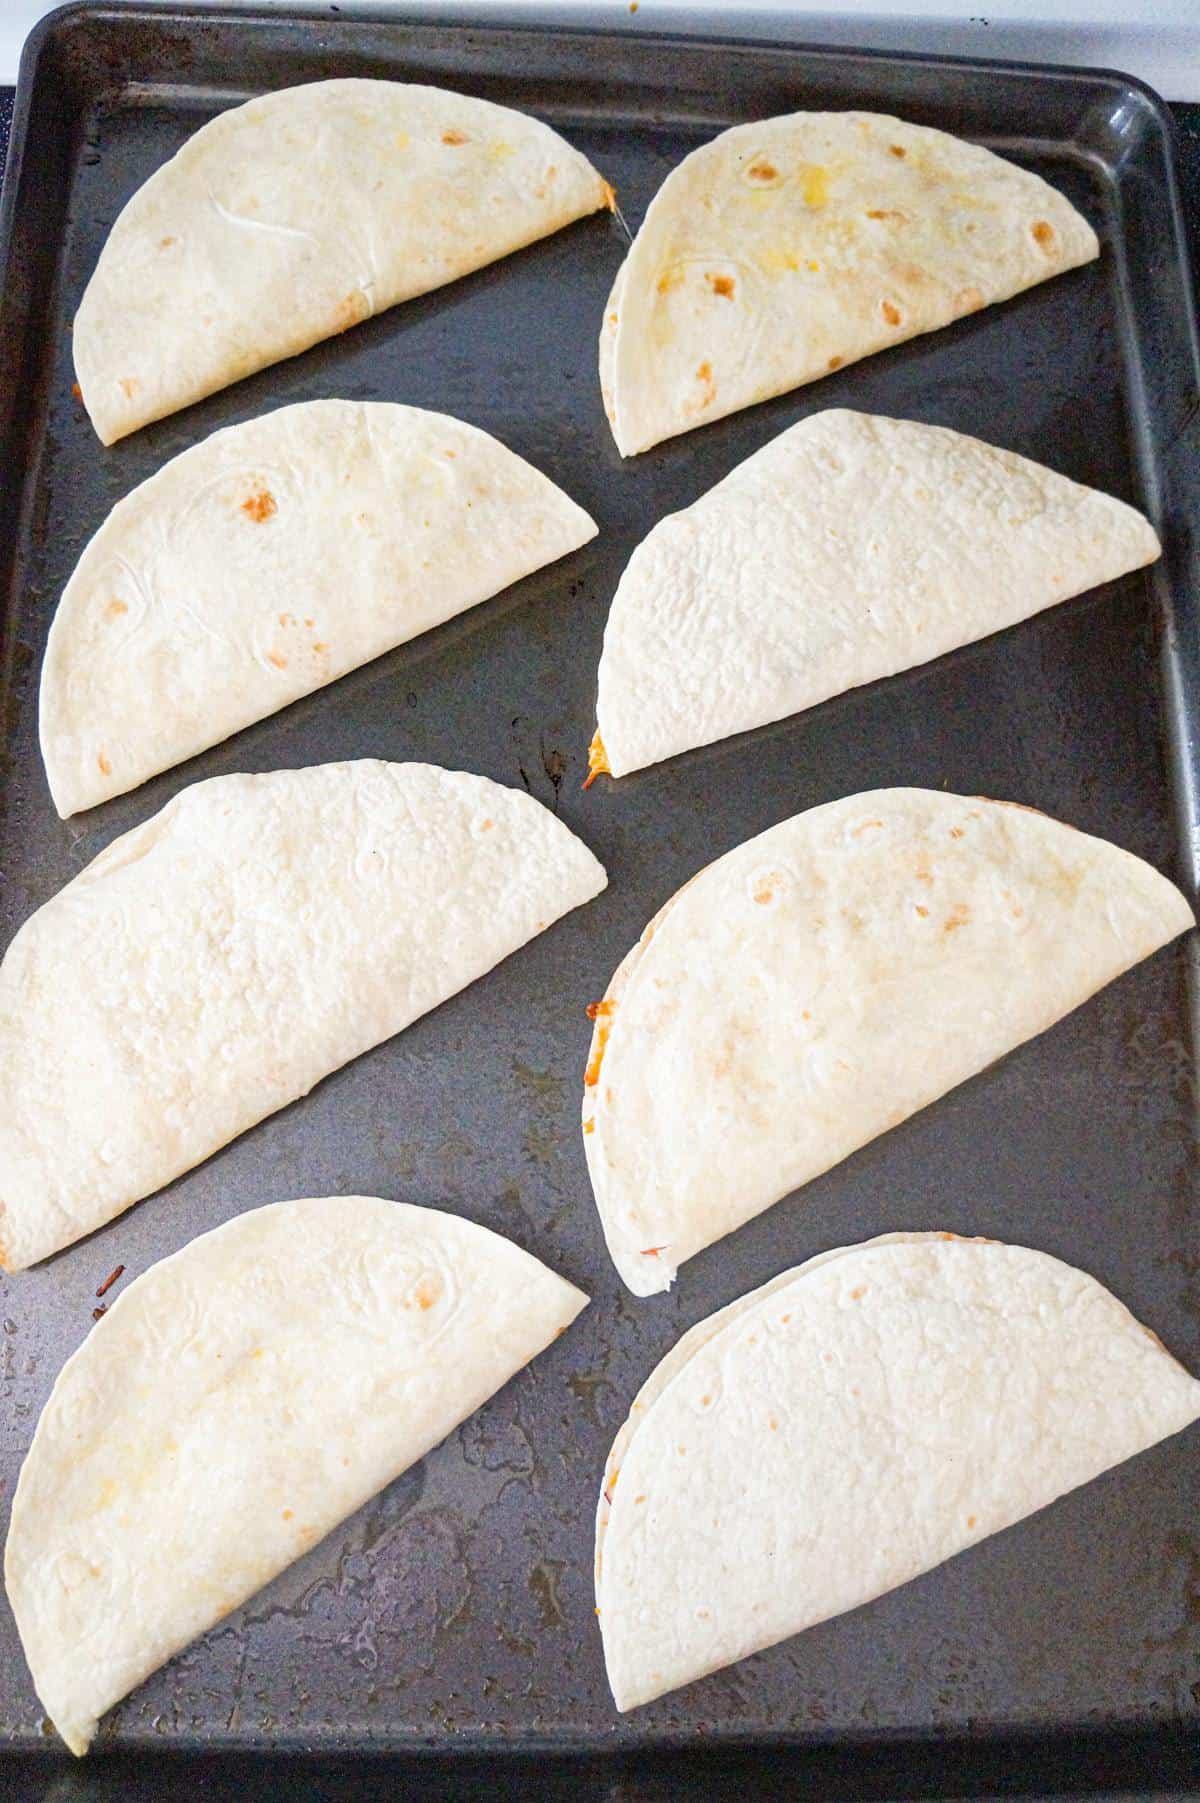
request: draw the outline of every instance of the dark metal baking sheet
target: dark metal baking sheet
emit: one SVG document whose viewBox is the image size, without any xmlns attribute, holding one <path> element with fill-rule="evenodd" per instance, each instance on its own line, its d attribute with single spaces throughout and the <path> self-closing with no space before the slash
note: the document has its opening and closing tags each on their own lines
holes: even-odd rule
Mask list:
<svg viewBox="0 0 1200 1803">
<path fill-rule="evenodd" d="M 792 812 L 862 787 L 910 782 L 1020 799 L 1128 846 L 1195 889 L 1199 453 L 1196 344 L 1165 113 L 1126 77 L 771 47 L 389 22 L 81 7 L 43 24 L 26 57 L 5 194 L 6 259 L 0 317 L 0 598 L 3 638 L 0 944 L 98 849 L 198 776 L 364 755 L 429 759 L 527 786 L 593 845 L 610 870 L 610 889 L 487 978 L 86 1242 L 0 1288 L 0 1528 L 32 1428 L 60 1364 L 89 1329 L 96 1285 L 120 1262 L 131 1275 L 242 1208 L 289 1195 L 353 1189 L 444 1205 L 509 1234 L 595 1298 L 578 1325 L 421 1465 L 111 1714 L 98 1744 L 134 1756 L 188 1749 L 662 1750 L 671 1746 L 971 1742 L 1153 1730 L 1162 1753 L 1200 1717 L 1200 1435 L 1176 1439 L 895 1594 L 623 1719 L 610 1707 L 592 1609 L 590 1554 L 595 1489 L 606 1449 L 638 1383 L 686 1325 L 817 1249 L 896 1227 L 946 1227 L 1031 1243 L 1090 1269 L 1200 1370 L 1193 1030 L 1187 947 L 1165 951 L 1038 1040 L 686 1266 L 672 1296 L 635 1302 L 606 1258 L 585 1174 L 577 1112 L 590 1000 L 656 907 L 698 866 Z M 603 418 L 595 373 L 596 326 L 625 241 L 617 220 L 595 218 L 103 450 L 72 394 L 70 319 L 104 236 L 124 199 L 211 114 L 258 91 L 338 73 L 434 80 L 532 110 L 565 132 L 615 184 L 631 227 L 674 163 L 727 124 L 798 107 L 871 106 L 978 138 L 1055 181 L 1099 228 L 1101 261 L 812 387 L 621 463 Z M 218 426 L 293 400 L 332 395 L 399 400 L 449 410 L 486 428 L 552 474 L 600 522 L 601 537 L 573 558 L 95 813 L 62 824 L 50 806 L 36 746 L 36 685 L 51 612 L 82 545 L 119 495 Z M 793 421 L 836 403 L 968 430 L 1147 507 L 1166 537 L 1165 562 L 977 646 L 779 725 L 581 794 L 601 633 L 619 571 L 643 533 Z M 15 1753 L 48 1747 L 10 1616 L 0 1608 L 0 1731 Z"/>
</svg>

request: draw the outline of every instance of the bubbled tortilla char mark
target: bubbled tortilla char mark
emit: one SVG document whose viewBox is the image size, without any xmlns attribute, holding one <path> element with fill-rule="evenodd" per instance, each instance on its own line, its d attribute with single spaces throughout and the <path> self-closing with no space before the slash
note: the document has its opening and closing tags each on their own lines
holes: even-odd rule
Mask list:
<svg viewBox="0 0 1200 1803">
<path fill-rule="evenodd" d="M 277 512 L 277 503 L 268 489 L 264 488 L 253 493 L 241 503 L 241 510 L 252 522 L 263 523 Z"/>
</svg>

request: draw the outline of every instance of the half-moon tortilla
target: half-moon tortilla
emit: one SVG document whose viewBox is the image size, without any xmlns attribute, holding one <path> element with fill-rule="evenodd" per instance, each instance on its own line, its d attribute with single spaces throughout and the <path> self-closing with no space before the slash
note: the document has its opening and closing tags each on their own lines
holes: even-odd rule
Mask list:
<svg viewBox="0 0 1200 1803">
<path fill-rule="evenodd" d="M 390 307 L 461 277 L 612 203 L 611 190 L 584 157 L 549 127 L 522 112 L 438 87 L 354 78 L 323 81 L 269 93 L 220 114 L 197 132 L 132 195 L 113 226 L 79 306 L 73 333 L 75 366 L 86 409 L 105 444 Z"/>
<path fill-rule="evenodd" d="M 531 797 L 480 777 L 423 765 L 363 761 L 219 778 L 188 787 L 151 820 L 118 838 L 19 930 L 0 966 L 0 1260 L 11 1271 L 42 1259 L 105 1223 L 464 987 L 606 885 L 604 869 L 567 827 Z"/>
<path fill-rule="evenodd" d="M 887 116 L 862 112 L 801 112 L 734 127 L 692 153 L 669 174 L 651 203 L 609 295 L 600 342 L 600 381 L 618 449 L 626 456 L 830 373 L 857 359 L 937 328 L 1098 256 L 1094 230 L 1060 192 L 1032 173 L 956 136 Z"/>
<path fill-rule="evenodd" d="M 1135 508 L 1012 453 L 940 427 L 833 408 L 810 416 L 771 441 L 685 510 L 661 520 L 634 552 L 612 602 L 599 670 L 597 715 L 603 767 L 618 776 L 672 755 L 793 714 L 853 687 L 917 666 L 1153 561 L 1160 553 L 1154 528 Z"/>
<path fill-rule="evenodd" d="M 944 1234 L 895 1234 L 821 1255 L 725 1308 L 687 1333 L 642 1387 L 609 1458 L 596 1521 L 596 1601 L 610 1684 L 619 1710 L 633 1708 L 847 1610 L 870 1602 L 1200 1419 L 1200 1386 L 1094 1278 L 1038 1251 Z"/>
<path fill-rule="evenodd" d="M 660 910 L 592 1010 L 595 1023 L 584 1085 L 583 1134 L 589 1171 L 609 1251 L 625 1283 L 639 1296 L 668 1289 L 680 1264 L 1055 1022 L 1127 969 L 1193 925 L 1192 908 L 1172 884 L 1141 859 L 1026 808 L 918 788 L 862 793 L 811 809 L 744 843 L 701 871 Z"/>
<path fill-rule="evenodd" d="M 129 1285 L 61 1371 L 41 1417 L 17 1485 L 5 1557 L 6 1586 L 38 1696 L 72 1752 L 84 1753 L 102 1714 L 191 1641 L 229 1614 L 448 1434 L 575 1320 L 587 1297 L 503 1237 L 453 1215 L 361 1195 L 281 1202 L 243 1214 L 154 1266 Z"/>
<path fill-rule="evenodd" d="M 119 503 L 86 548 L 64 592 L 51 628 L 41 680 L 40 735 L 52 798 L 63 816 L 102 803 L 481 601 L 595 537 L 593 520 L 541 473 L 486 433 L 446 415 L 394 404 L 323 400 L 290 406 L 219 432 L 172 460 Z"/>
</svg>

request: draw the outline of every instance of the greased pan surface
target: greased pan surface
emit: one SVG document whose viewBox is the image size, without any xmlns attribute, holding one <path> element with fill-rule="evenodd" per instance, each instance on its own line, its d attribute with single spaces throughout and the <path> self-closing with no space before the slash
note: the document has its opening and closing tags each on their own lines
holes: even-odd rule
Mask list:
<svg viewBox="0 0 1200 1803">
<path fill-rule="evenodd" d="M 426 1461 L 113 1713 L 96 1743 L 145 1755 L 162 1748 L 607 1749 L 1041 1731 L 1195 1722 L 1200 1671 L 1196 1435 L 1175 1440 L 896 1594 L 623 1719 L 612 1711 L 592 1612 L 591 1523 L 604 1454 L 638 1384 L 685 1326 L 821 1248 L 897 1228 L 945 1227 L 1026 1242 L 1083 1265 L 1200 1369 L 1190 948 L 1173 946 L 1037 1041 L 685 1266 L 671 1296 L 635 1302 L 608 1263 L 585 1172 L 578 1109 L 591 1001 L 655 909 L 700 865 L 790 813 L 859 788 L 909 782 L 1026 801 L 1146 856 L 1194 892 L 1197 551 L 1200 486 L 1195 348 L 1164 114 L 1125 78 L 788 49 L 535 31 L 82 6 L 44 24 L 27 55 L 6 193 L 7 255 L 0 311 L 0 628 L 3 635 L 0 945 L 100 847 L 200 776 L 367 755 L 427 759 L 527 786 L 584 837 L 610 869 L 609 891 L 432 1015 L 50 1265 L 0 1283 L 0 1531 L 22 1457 L 57 1370 L 91 1325 L 96 1289 L 119 1263 L 129 1277 L 240 1209 L 287 1195 L 356 1191 L 440 1204 L 507 1233 L 594 1297 L 579 1324 Z M 70 319 L 107 229 L 127 196 L 209 116 L 257 91 L 334 74 L 437 81 L 531 110 L 564 132 L 614 184 L 630 228 L 679 158 L 729 123 L 799 107 L 873 107 L 978 138 L 1054 181 L 1094 222 L 1105 244 L 1100 262 L 784 398 L 621 462 L 602 414 L 594 355 L 601 310 L 626 243 L 619 220 L 596 217 L 102 450 L 71 391 Z M 403 401 L 460 414 L 542 467 L 598 520 L 601 536 L 573 558 L 92 814 L 58 821 L 37 752 L 35 689 L 52 609 L 83 545 L 118 496 L 216 427 L 290 401 L 334 395 Z M 903 415 L 972 432 L 1146 507 L 1167 542 L 1163 564 L 950 657 L 773 727 L 581 793 L 600 645 L 611 594 L 630 551 L 661 514 L 688 503 L 787 424 L 830 404 Z M 8 1609 L 0 1609 L 0 1731 L 15 1748 L 47 1747 Z"/>
</svg>

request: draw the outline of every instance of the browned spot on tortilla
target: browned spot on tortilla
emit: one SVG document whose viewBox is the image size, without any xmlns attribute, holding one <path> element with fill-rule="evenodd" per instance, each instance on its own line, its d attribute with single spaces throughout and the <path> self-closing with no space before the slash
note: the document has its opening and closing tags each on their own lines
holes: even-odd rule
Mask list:
<svg viewBox="0 0 1200 1803">
<path fill-rule="evenodd" d="M 1041 249 L 1048 251 L 1055 244 L 1055 233 L 1053 227 L 1047 222 L 1039 219 L 1031 228 L 1031 234 Z"/>
<path fill-rule="evenodd" d="M 263 489 L 249 496 L 241 505 L 241 509 L 253 522 L 262 523 L 277 512 L 277 505 L 273 496 L 268 490 Z M 282 624 L 284 616 L 280 616 Z"/>
<path fill-rule="evenodd" d="M 760 159 L 749 167 L 748 174 L 751 180 L 767 182 L 777 179 L 778 172 L 774 165 L 765 159 Z"/>
<path fill-rule="evenodd" d="M 711 1406 L 712 1398 L 710 1394 L 707 1394 L 701 1397 L 701 1406 L 706 1407 Z"/>
<path fill-rule="evenodd" d="M 903 147 L 895 144 L 890 145 L 890 153 L 895 157 L 899 159 L 904 159 L 907 153 Z"/>
<path fill-rule="evenodd" d="M 753 901 L 758 905 L 769 905 L 774 897 L 774 890 L 769 881 L 765 881 L 756 888 L 753 894 Z"/>
<path fill-rule="evenodd" d="M 965 829 L 958 827 L 953 827 L 950 829 L 950 837 L 956 840 L 961 839 L 964 835 Z"/>
<path fill-rule="evenodd" d="M 866 217 L 875 220 L 887 220 L 891 219 L 903 222 L 907 222 L 907 215 L 898 209 L 867 209 Z"/>
<path fill-rule="evenodd" d="M 984 297 L 977 286 L 969 286 L 959 291 L 956 297 L 956 309 L 960 314 L 972 312 L 981 309 L 984 305 Z"/>
<path fill-rule="evenodd" d="M 682 272 L 675 267 L 664 271 L 657 281 L 656 287 L 659 294 L 667 294 L 682 284 L 684 278 Z M 617 315 L 613 314 L 612 318 L 615 324 Z"/>
<path fill-rule="evenodd" d="M 860 1300 L 867 1292 L 867 1285 L 860 1285 L 850 1292 L 851 1300 Z"/>
<path fill-rule="evenodd" d="M 443 143 L 452 146 L 462 145 L 468 141 L 467 135 L 457 128 L 451 127 L 442 132 L 441 137 Z"/>
<path fill-rule="evenodd" d="M 790 1322 L 791 1317 L 790 1313 L 782 1315 L 781 1319 L 781 1323 L 786 1324 Z"/>
<path fill-rule="evenodd" d="M 174 245 L 177 241 L 176 237 L 172 235 L 168 235 L 160 240 L 160 248 L 165 249 Z"/>
<path fill-rule="evenodd" d="M 287 658 L 276 652 L 272 652 L 268 654 L 268 661 L 278 669 L 282 670 L 287 667 Z"/>
<path fill-rule="evenodd" d="M 801 1017 L 806 1021 L 811 1021 L 812 1017 L 811 1013 L 806 1008 L 802 1013 Z"/>
<path fill-rule="evenodd" d="M 612 185 L 606 181 L 602 181 L 601 186 L 604 206 L 609 210 L 616 212 L 617 198 L 616 192 Z"/>
<path fill-rule="evenodd" d="M 426 1311 L 434 1305 L 438 1299 L 440 1290 L 433 1280 L 425 1279 L 417 1287 L 414 1293 L 419 1307 L 422 1311 Z"/>
<path fill-rule="evenodd" d="M 615 1010 L 616 1004 L 615 999 L 606 998 L 601 1001 L 588 1004 L 585 1011 L 588 1018 L 594 1022 L 597 1018 L 609 1018 Z"/>
<path fill-rule="evenodd" d="M 583 1131 L 585 1135 L 593 1133 L 595 1129 L 595 1123 L 594 1118 L 590 1118 L 584 1122 Z"/>
<path fill-rule="evenodd" d="M 828 370 L 832 372 L 842 367 L 844 359 L 839 355 L 830 356 L 827 366 Z"/>
<path fill-rule="evenodd" d="M 98 753 L 97 759 L 97 763 L 100 770 L 106 776 L 112 774 L 112 764 L 103 750 Z"/>
<path fill-rule="evenodd" d="M 328 643 L 325 641 L 313 641 L 312 650 L 317 654 L 324 654 L 328 649 Z"/>
<path fill-rule="evenodd" d="M 774 1416 L 769 1419 L 769 1427 L 771 1431 L 778 1431 L 778 1421 Z"/>
<path fill-rule="evenodd" d="M 879 819 L 873 819 L 862 822 L 852 830 L 852 836 L 858 836 L 865 831 L 874 828 L 882 828 L 883 822 Z"/>
<path fill-rule="evenodd" d="M 281 626 L 286 626 L 287 622 L 290 617 L 287 612 L 281 612 L 278 616 L 278 621 Z"/>
<path fill-rule="evenodd" d="M 134 395 L 140 386 L 139 378 L 133 377 L 120 378 L 119 384 L 128 399 L 132 399 Z"/>
<path fill-rule="evenodd" d="M 335 332 L 345 331 L 365 319 L 370 311 L 369 303 L 365 294 L 360 290 L 355 290 L 345 296 L 337 305 L 334 311 L 331 329 Z"/>
<path fill-rule="evenodd" d="M 313 618 L 306 616 L 304 620 L 305 627 L 312 628 L 315 622 Z"/>
<path fill-rule="evenodd" d="M 481 824 L 481 831 L 485 832 L 493 830 L 494 822 L 491 818 L 485 818 Z"/>
<path fill-rule="evenodd" d="M 287 1520 L 293 1519 L 294 1512 L 290 1509 L 284 1509 L 282 1512 L 282 1519 Z"/>
<path fill-rule="evenodd" d="M 711 362 L 706 359 L 698 365 L 695 374 L 695 379 L 704 385 L 704 391 L 697 401 L 689 404 L 688 410 L 694 412 L 702 411 L 712 403 L 716 395 L 716 387 L 714 382 Z"/>
<path fill-rule="evenodd" d="M 928 908 L 920 904 L 915 904 L 915 910 L 920 917 L 924 918 L 928 918 L 929 912 Z"/>
<path fill-rule="evenodd" d="M 105 616 L 109 619 L 115 619 L 125 614 L 129 611 L 126 603 L 118 598 L 113 596 L 108 602 L 105 609 Z"/>
<path fill-rule="evenodd" d="M 734 298 L 736 284 L 733 278 L 727 275 L 709 273 L 706 278 L 714 294 L 723 298 Z"/>
<path fill-rule="evenodd" d="M 966 1525 L 968 1529 L 972 1529 L 976 1526 L 977 1517 L 974 1515 L 967 1516 Z"/>
<path fill-rule="evenodd" d="M 82 401 L 82 391 L 79 383 L 77 381 L 72 383 L 71 392 L 76 400 Z"/>
<path fill-rule="evenodd" d="M 900 310 L 892 301 L 885 299 L 881 303 L 881 309 L 884 319 L 889 325 L 898 326 L 901 322 L 902 316 Z"/>
<path fill-rule="evenodd" d="M 944 932 L 949 933 L 955 931 L 966 924 L 969 918 L 969 911 L 964 904 L 958 903 L 944 922 Z"/>
</svg>

